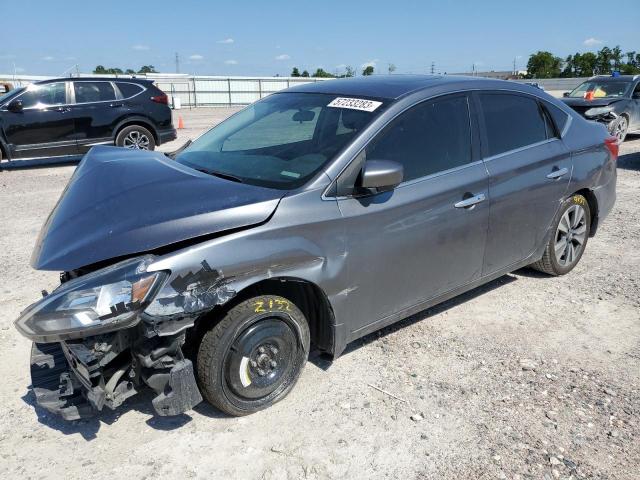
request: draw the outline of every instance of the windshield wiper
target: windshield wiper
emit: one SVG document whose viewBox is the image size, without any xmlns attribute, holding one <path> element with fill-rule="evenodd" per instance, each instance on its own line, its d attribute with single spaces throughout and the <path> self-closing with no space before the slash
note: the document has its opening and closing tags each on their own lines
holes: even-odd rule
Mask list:
<svg viewBox="0 0 640 480">
<path fill-rule="evenodd" d="M 214 176 L 232 181 L 239 183 L 244 183 L 243 179 L 239 177 L 229 174 L 222 172 L 215 171 L 202 168 L 195 168 L 197 171 Z"/>
</svg>

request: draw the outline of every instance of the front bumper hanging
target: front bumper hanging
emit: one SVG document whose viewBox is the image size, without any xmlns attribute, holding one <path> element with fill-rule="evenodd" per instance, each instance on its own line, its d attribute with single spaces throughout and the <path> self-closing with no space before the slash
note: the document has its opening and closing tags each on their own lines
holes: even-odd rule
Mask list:
<svg viewBox="0 0 640 480">
<path fill-rule="evenodd" d="M 105 406 L 114 409 L 144 388 L 150 387 L 157 394 L 152 403 L 157 414 L 161 416 L 177 415 L 189 410 L 202 401 L 196 382 L 192 362 L 183 357 L 180 347 L 184 341 L 183 336 L 134 342 L 135 336 L 126 330 L 114 333 L 85 339 L 80 341 L 44 344 L 33 343 L 31 355 L 31 374 L 33 391 L 40 406 L 68 420 L 74 420 L 93 416 Z"/>
</svg>

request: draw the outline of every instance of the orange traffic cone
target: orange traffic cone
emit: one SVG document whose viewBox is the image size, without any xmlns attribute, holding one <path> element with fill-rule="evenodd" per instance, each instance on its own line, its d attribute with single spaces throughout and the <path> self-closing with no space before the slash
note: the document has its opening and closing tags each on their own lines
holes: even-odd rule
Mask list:
<svg viewBox="0 0 640 480">
<path fill-rule="evenodd" d="M 178 121 L 178 129 L 185 129 L 183 120 L 181 116 L 179 116 Z"/>
</svg>

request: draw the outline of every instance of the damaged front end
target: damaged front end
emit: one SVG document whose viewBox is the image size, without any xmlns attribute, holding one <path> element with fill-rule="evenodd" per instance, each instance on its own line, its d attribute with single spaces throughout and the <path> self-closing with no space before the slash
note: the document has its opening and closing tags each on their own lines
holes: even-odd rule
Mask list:
<svg viewBox="0 0 640 480">
<path fill-rule="evenodd" d="M 32 340 L 31 371 L 33 389 L 39 405 L 70 420 L 90 416 L 106 407 L 114 409 L 142 389 L 149 387 L 157 394 L 152 402 L 158 415 L 177 415 L 190 409 L 202 401 L 196 382 L 192 362 L 183 356 L 186 329 L 193 325 L 199 315 L 230 299 L 236 293 L 228 288 L 222 274 L 204 262 L 197 271 L 174 276 L 169 282 L 171 272 L 147 270 L 155 258 L 150 255 L 127 260 L 81 276 L 65 274 L 61 286 L 25 310 L 15 324 L 20 333 Z"/>
</svg>

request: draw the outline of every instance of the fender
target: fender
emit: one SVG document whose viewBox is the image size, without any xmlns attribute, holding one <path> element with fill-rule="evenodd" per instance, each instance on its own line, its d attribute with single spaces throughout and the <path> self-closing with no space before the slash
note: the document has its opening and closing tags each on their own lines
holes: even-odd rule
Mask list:
<svg viewBox="0 0 640 480">
<path fill-rule="evenodd" d="M 158 133 L 155 125 L 152 120 L 147 117 L 140 115 L 128 115 L 120 120 L 113 129 L 112 134 L 113 139 L 115 143 L 117 133 L 121 128 L 127 124 L 134 123 L 141 124 L 150 130 L 154 137 L 156 144 L 159 142 Z"/>
</svg>

